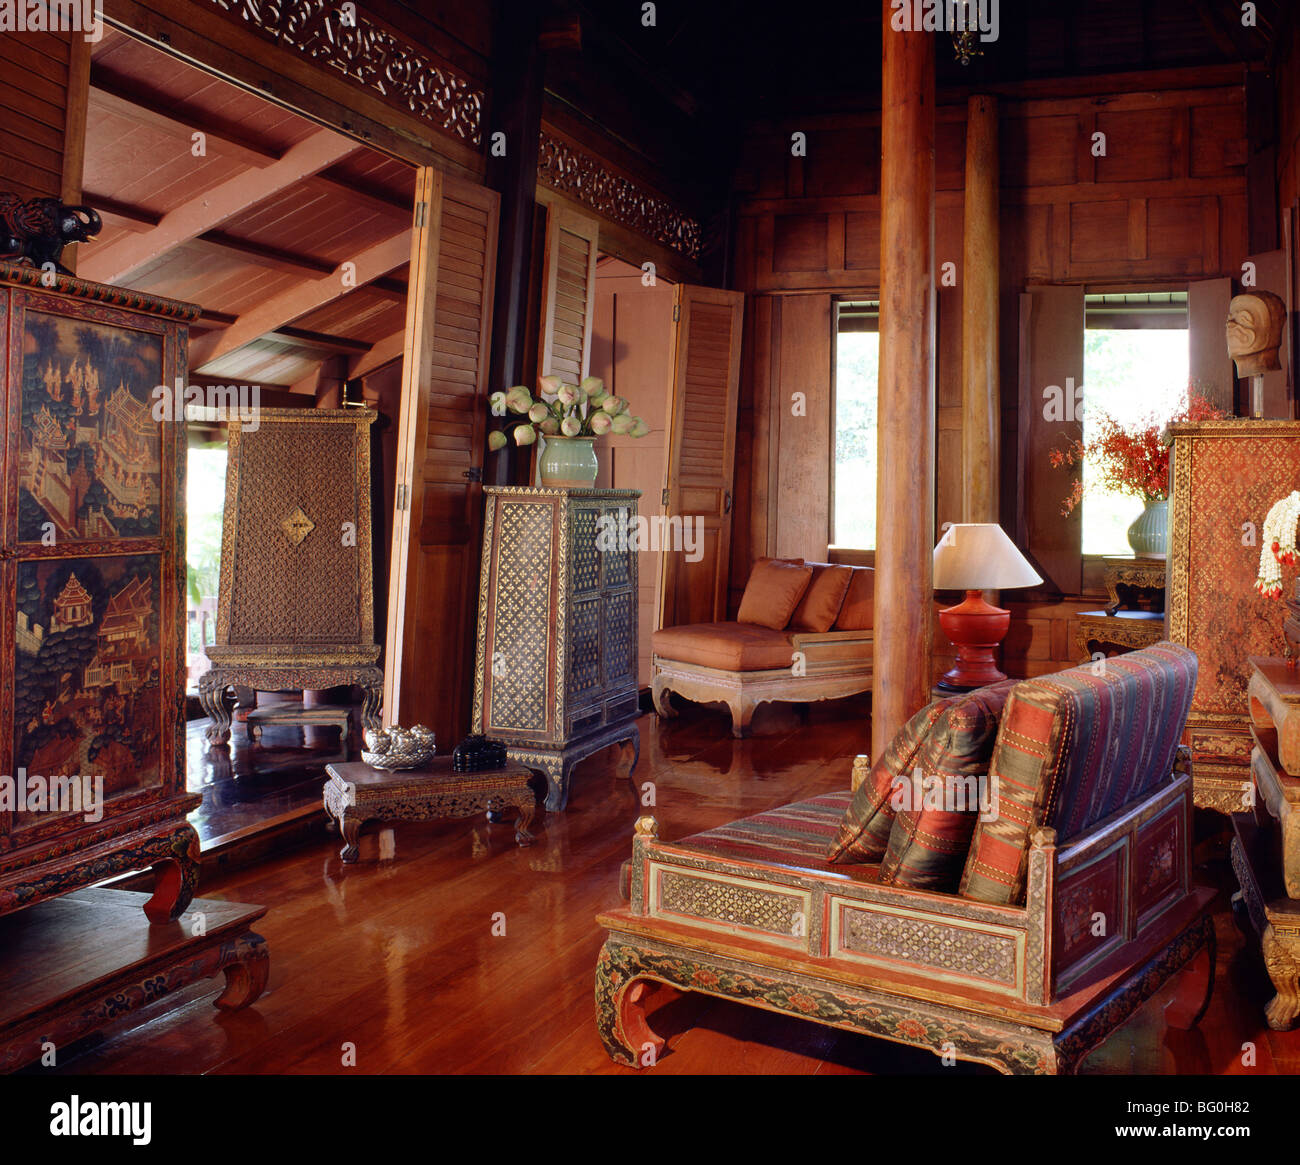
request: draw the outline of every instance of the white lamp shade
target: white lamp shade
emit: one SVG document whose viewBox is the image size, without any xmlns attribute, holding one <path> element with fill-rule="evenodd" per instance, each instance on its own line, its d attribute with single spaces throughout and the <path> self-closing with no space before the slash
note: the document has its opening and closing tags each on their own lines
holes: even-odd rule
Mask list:
<svg viewBox="0 0 1300 1165">
<path fill-rule="evenodd" d="M 938 590 L 998 590 L 1028 587 L 1041 583 L 1042 578 L 1027 561 L 998 524 L 954 524 L 948 527 L 933 553 L 933 587 Z"/>
</svg>

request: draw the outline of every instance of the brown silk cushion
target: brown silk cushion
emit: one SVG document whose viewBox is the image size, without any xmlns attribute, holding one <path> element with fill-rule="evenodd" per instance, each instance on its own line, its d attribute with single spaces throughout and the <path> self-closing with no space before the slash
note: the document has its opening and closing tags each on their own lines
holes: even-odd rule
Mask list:
<svg viewBox="0 0 1300 1165">
<path fill-rule="evenodd" d="M 852 580 L 853 570 L 849 566 L 829 565 L 814 565 L 811 581 L 790 622 L 791 630 L 814 632 L 828 632 L 835 621 Z"/>
<path fill-rule="evenodd" d="M 919 748 L 911 771 L 894 802 L 897 808 L 880 871 L 880 883 L 945 893 L 956 893 L 981 811 L 992 814 L 998 808 L 988 776 L 1004 705 L 1017 681 L 1009 680 L 958 696 L 943 710 Z"/>
<path fill-rule="evenodd" d="M 730 671 L 755 671 L 790 667 L 793 659 L 793 649 L 787 633 L 748 623 L 721 622 L 678 626 L 655 631 L 652 635 L 652 653 L 660 658 Z"/>
<path fill-rule="evenodd" d="M 868 630 L 874 628 L 874 571 L 868 567 L 853 567 L 851 581 L 834 625 L 834 630 Z"/>
<path fill-rule="evenodd" d="M 838 833 L 827 854 L 828 862 L 844 864 L 878 862 L 884 856 L 889 840 L 896 811 L 891 799 L 897 785 L 911 770 L 916 756 L 932 727 L 955 697 L 935 702 L 915 714 L 897 734 L 874 767 L 858 787 L 840 825 Z"/>
<path fill-rule="evenodd" d="M 756 562 L 745 589 L 737 617 L 740 623 L 755 624 L 775 630 L 781 630 L 785 628 L 808 587 L 813 573 L 812 567 L 774 560 Z"/>
</svg>

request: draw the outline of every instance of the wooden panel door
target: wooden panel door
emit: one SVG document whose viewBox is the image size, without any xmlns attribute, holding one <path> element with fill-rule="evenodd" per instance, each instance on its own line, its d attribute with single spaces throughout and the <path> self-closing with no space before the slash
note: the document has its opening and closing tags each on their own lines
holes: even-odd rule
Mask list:
<svg viewBox="0 0 1300 1165">
<path fill-rule="evenodd" d="M 1064 501 L 1081 469 L 1054 468 L 1049 462 L 1049 449 L 1062 449 L 1081 436 L 1084 381 L 1084 290 L 1082 286 L 1041 286 L 1021 295 L 1020 338 L 1020 424 L 1018 457 L 1020 487 L 1016 542 L 1039 567 L 1046 579 L 1066 595 L 1079 595 L 1082 587 L 1082 514 L 1077 506 L 1069 516 L 1063 516 Z"/>
<path fill-rule="evenodd" d="M 739 292 L 680 285 L 676 292 L 672 398 L 666 487 L 663 496 L 667 520 L 661 544 L 659 627 L 726 619 L 734 457 L 744 296 Z M 679 523 L 686 533 L 680 540 L 674 536 Z"/>
<path fill-rule="evenodd" d="M 597 220 L 562 207 L 548 207 L 543 279 L 542 322 L 540 336 L 539 375 L 558 375 L 567 382 L 576 384 L 589 373 L 599 226 Z"/>
<path fill-rule="evenodd" d="M 469 729 L 474 647 L 474 601 L 482 517 L 481 473 L 485 448 L 487 384 L 498 223 L 498 194 L 470 182 L 426 168 L 418 174 L 400 424 L 385 676 L 385 723 L 432 726 L 442 749 L 453 747 Z"/>
</svg>

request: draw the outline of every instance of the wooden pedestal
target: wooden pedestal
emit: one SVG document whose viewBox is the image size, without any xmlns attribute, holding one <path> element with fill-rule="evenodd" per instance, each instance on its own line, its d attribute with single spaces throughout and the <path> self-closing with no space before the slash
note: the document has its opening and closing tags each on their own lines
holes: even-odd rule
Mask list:
<svg viewBox="0 0 1300 1165">
<path fill-rule="evenodd" d="M 141 911 L 146 894 L 120 890 L 84 889 L 0 919 L 0 1071 L 9 1072 L 42 1058 L 53 1044 L 56 1056 L 69 1044 L 196 981 L 223 972 L 227 986 L 214 1005 L 227 1011 L 246 1007 L 257 999 L 267 983 L 269 959 L 265 941 L 248 927 L 267 912 L 265 907 L 196 898 L 187 917 L 166 925 L 151 925 Z"/>
</svg>

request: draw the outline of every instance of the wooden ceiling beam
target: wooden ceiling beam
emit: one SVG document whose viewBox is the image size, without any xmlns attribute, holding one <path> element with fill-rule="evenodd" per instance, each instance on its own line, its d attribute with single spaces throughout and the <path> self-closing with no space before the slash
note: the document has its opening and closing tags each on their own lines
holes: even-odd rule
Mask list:
<svg viewBox="0 0 1300 1165">
<path fill-rule="evenodd" d="M 263 338 L 290 342 L 308 348 L 318 349 L 325 352 L 353 356 L 362 356 L 374 347 L 369 341 L 334 335 L 291 326 L 286 326 L 268 334 Z"/>
<path fill-rule="evenodd" d="M 348 380 L 358 379 L 373 372 L 384 365 L 403 356 L 405 349 L 405 327 L 369 346 L 365 353 L 351 363 L 348 373 Z"/>
<path fill-rule="evenodd" d="M 216 249 L 234 252 L 246 256 L 257 265 L 298 274 L 322 275 L 332 273 L 336 266 L 332 263 L 299 253 L 268 246 L 220 231 L 209 231 L 199 236 L 197 241 Z"/>
<path fill-rule="evenodd" d="M 224 331 L 209 333 L 194 340 L 190 348 L 191 366 L 199 370 L 241 347 L 271 332 L 278 332 L 294 321 L 342 297 L 355 288 L 344 285 L 341 267 L 334 272 L 317 279 L 304 281 L 245 311 Z M 361 288 L 410 260 L 410 231 L 404 230 L 361 252 L 352 261 L 356 288 Z"/>
<path fill-rule="evenodd" d="M 83 191 L 82 201 L 104 215 L 113 217 L 121 221 L 125 229 L 138 232 L 156 227 L 161 221 L 162 215 L 143 208 L 104 196 Z"/>
<path fill-rule="evenodd" d="M 359 148 L 358 144 L 328 130 L 321 130 L 290 148 L 280 160 L 260 170 L 241 172 L 168 211 L 157 226 L 148 232 L 119 240 L 84 257 L 79 272 L 81 277 L 108 284 L 124 282 L 135 271 L 183 244 L 215 228 L 309 176 L 345 158 Z"/>
</svg>

